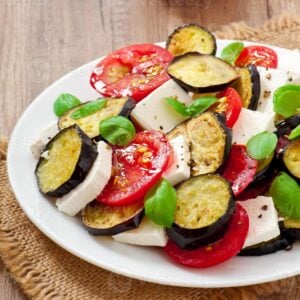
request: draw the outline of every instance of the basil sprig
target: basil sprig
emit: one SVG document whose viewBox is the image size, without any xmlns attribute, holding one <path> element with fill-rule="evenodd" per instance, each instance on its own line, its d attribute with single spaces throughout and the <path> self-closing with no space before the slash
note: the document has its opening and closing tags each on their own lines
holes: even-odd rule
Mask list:
<svg viewBox="0 0 300 300">
<path fill-rule="evenodd" d="M 234 63 L 240 54 L 244 47 L 244 44 L 241 42 L 234 42 L 229 44 L 225 47 L 223 49 L 220 56 L 223 60 L 231 64 L 235 64 Z"/>
<path fill-rule="evenodd" d="M 285 117 L 289 117 L 297 113 L 300 109 L 300 85 L 288 84 L 278 88 L 274 93 L 273 100 L 274 111 L 279 114 Z"/>
<path fill-rule="evenodd" d="M 289 141 L 290 140 L 300 137 L 300 125 L 297 126 L 297 127 L 292 130 L 288 137 Z"/>
<path fill-rule="evenodd" d="M 254 159 L 260 160 L 265 158 L 272 154 L 274 151 L 276 147 L 278 139 L 276 135 L 272 133 L 266 131 L 258 134 L 254 136 L 248 141 L 247 146 L 247 152 L 250 157 Z"/>
<path fill-rule="evenodd" d="M 67 111 L 81 103 L 81 101 L 76 97 L 70 94 L 65 93 L 61 93 L 55 101 L 53 105 L 53 109 L 55 114 L 59 117 L 60 117 Z"/>
<path fill-rule="evenodd" d="M 87 103 L 83 105 L 72 113 L 71 116 L 71 118 L 75 120 L 83 118 L 95 113 L 107 105 L 107 99 L 98 99 Z"/>
<path fill-rule="evenodd" d="M 208 109 L 209 107 L 218 101 L 218 98 L 211 96 L 206 96 L 196 99 L 198 100 L 194 100 L 190 106 L 187 106 L 183 103 L 174 98 L 171 97 L 165 98 L 165 101 L 175 110 L 179 113 L 184 116 L 192 117 L 196 116 L 201 113 Z"/>
<path fill-rule="evenodd" d="M 276 207 L 282 216 L 287 217 L 293 219 L 300 219 L 300 187 L 294 179 L 284 172 L 282 172 L 276 177 L 272 183 L 270 190 L 272 197 Z"/>
<path fill-rule="evenodd" d="M 119 146 L 125 146 L 129 144 L 132 140 L 134 137 L 136 133 L 135 128 L 131 121 L 124 117 L 120 116 L 113 116 L 115 117 L 110 117 L 101 121 L 99 125 L 99 129 L 101 136 L 111 144 Z"/>
<path fill-rule="evenodd" d="M 168 181 L 162 178 L 154 187 L 150 189 L 146 195 L 145 200 L 145 215 L 150 219 L 157 224 L 165 227 L 169 227 L 173 224 L 176 207 L 176 191 Z"/>
</svg>

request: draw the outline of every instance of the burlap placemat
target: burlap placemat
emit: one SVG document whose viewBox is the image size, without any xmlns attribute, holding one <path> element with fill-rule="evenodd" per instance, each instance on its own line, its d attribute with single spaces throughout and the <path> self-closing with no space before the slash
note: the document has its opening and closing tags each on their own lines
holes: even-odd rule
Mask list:
<svg viewBox="0 0 300 300">
<path fill-rule="evenodd" d="M 19 207 L 12 193 L 8 183 L 5 160 L 7 143 L 6 139 L 0 139 L 0 255 L 6 267 L 28 297 L 35 299 L 86 299 L 90 300 L 105 299 L 195 299 L 270 299 L 278 298 L 287 299 L 299 299 L 300 276 L 265 284 L 239 288 L 211 289 L 184 288 L 165 286 L 143 282 L 114 274 L 89 264 L 70 254 L 55 244 L 40 232 L 36 228 L 27 218 Z M 221 38 L 252 40 L 264 42 L 288 48 L 300 48 L 300 15 L 285 14 L 268 22 L 260 28 L 252 28 L 243 23 L 232 24 L 223 28 L 215 34 Z"/>
</svg>

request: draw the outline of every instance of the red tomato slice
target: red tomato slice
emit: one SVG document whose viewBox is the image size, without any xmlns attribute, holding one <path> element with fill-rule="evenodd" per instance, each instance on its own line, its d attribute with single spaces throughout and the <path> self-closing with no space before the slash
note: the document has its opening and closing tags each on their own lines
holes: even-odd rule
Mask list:
<svg viewBox="0 0 300 300">
<path fill-rule="evenodd" d="M 275 51 L 270 48 L 263 46 L 248 46 L 243 49 L 240 54 L 235 63 L 236 66 L 240 67 L 244 67 L 250 64 L 255 64 L 253 65 L 272 68 L 277 68 L 278 64 L 278 57 Z"/>
<path fill-rule="evenodd" d="M 237 120 L 241 111 L 243 104 L 243 103 L 240 96 L 236 90 L 234 88 L 228 87 L 223 91 L 217 94 L 218 99 L 219 98 L 226 98 L 226 102 L 225 103 L 226 109 L 225 113 L 226 117 L 226 126 L 230 128 L 232 128 L 235 123 Z"/>
<path fill-rule="evenodd" d="M 226 164 L 225 170 L 222 176 L 230 182 L 231 182 L 234 195 L 236 196 L 242 192 L 253 180 L 255 176 L 258 162 L 256 160 L 249 157 L 246 150 L 246 146 L 242 145 L 232 145 L 228 160 Z"/>
<path fill-rule="evenodd" d="M 92 73 L 90 78 L 90 82 L 93 87 L 104 96 L 113 97 L 121 97 L 130 96 L 137 101 L 139 101 L 163 83 L 169 79 L 166 69 L 169 63 L 173 58 L 172 54 L 165 49 L 153 44 L 139 44 L 126 47 L 113 52 L 97 64 Z"/>
<path fill-rule="evenodd" d="M 233 215 L 229 221 L 227 230 L 222 238 L 216 242 L 207 246 L 202 246 L 194 250 L 190 250 L 182 249 L 177 245 L 173 241 L 169 240 L 164 250 L 172 259 L 178 263 L 189 267 L 200 268 L 204 268 L 213 266 L 219 264 L 228 260 L 239 253 L 245 241 L 249 227 L 249 221 L 248 216 L 244 208 L 240 205 L 236 203 L 236 209 Z"/>
<path fill-rule="evenodd" d="M 113 152 L 113 174 L 105 188 L 97 198 L 98 201 L 112 206 L 120 206 L 129 204 L 143 199 L 146 193 L 161 177 L 163 171 L 167 168 L 170 156 L 171 148 L 165 135 L 162 133 L 155 131 L 144 131 L 136 134 L 136 136 L 129 146 L 120 148 L 115 148 Z"/>
</svg>

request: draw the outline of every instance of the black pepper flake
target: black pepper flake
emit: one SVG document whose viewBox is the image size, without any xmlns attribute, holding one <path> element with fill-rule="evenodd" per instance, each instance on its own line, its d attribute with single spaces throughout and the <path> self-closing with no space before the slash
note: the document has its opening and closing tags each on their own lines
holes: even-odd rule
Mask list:
<svg viewBox="0 0 300 300">
<path fill-rule="evenodd" d="M 262 214 L 261 213 L 258 217 L 258 218 L 262 218 Z"/>
<path fill-rule="evenodd" d="M 292 76 L 289 76 L 288 79 L 288 81 L 292 81 L 293 80 Z"/>
<path fill-rule="evenodd" d="M 269 74 L 266 74 L 265 78 L 268 80 L 272 79 L 271 78 L 271 73 L 267 73 Z"/>
<path fill-rule="evenodd" d="M 184 161 L 184 158 L 181 158 L 181 161 Z"/>
<path fill-rule="evenodd" d="M 161 126 L 159 126 L 160 130 L 163 130 L 163 126 L 159 125 Z"/>
<path fill-rule="evenodd" d="M 260 208 L 265 211 L 266 211 L 268 207 L 267 205 L 264 205 Z"/>
<path fill-rule="evenodd" d="M 179 165 L 177 163 L 176 168 L 179 169 Z"/>
<path fill-rule="evenodd" d="M 271 91 L 269 90 L 264 90 L 263 95 L 264 98 L 266 98 L 270 97 Z"/>
</svg>

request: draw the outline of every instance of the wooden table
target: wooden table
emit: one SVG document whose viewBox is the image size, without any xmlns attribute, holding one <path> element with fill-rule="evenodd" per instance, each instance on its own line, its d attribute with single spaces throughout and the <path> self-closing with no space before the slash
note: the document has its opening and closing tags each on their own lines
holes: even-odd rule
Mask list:
<svg viewBox="0 0 300 300">
<path fill-rule="evenodd" d="M 213 30 L 227 23 L 238 21 L 244 21 L 250 25 L 257 26 L 285 10 L 300 12 L 300 4 L 298 0 L 246 0 L 126 0 L 15 0 L 0 0 L 0 63 L 1 73 L 0 102 L 0 135 L 9 135 L 20 115 L 31 101 L 52 82 L 73 69 L 112 50 L 132 43 L 164 41 L 172 29 L 181 24 L 189 22 L 196 22 Z M 0 300 L 24 299 L 25 297 L 0 263 Z"/>
</svg>

